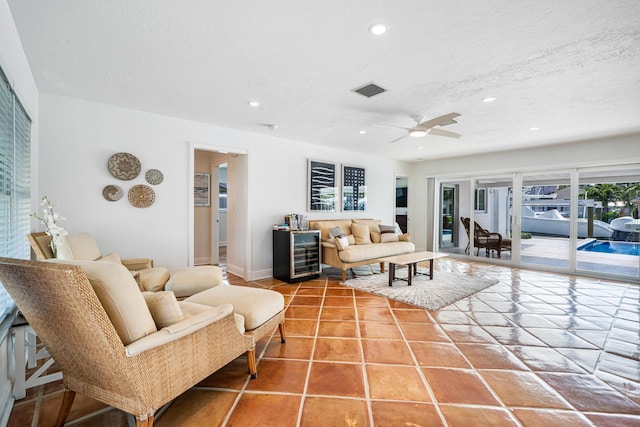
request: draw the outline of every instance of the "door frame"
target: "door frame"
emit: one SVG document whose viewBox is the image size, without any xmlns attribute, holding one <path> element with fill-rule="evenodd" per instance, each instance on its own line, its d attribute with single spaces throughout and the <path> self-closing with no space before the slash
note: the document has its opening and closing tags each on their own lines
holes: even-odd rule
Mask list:
<svg viewBox="0 0 640 427">
<path fill-rule="evenodd" d="M 244 172 L 244 178 L 248 188 L 249 178 L 249 162 L 250 158 L 247 150 L 194 142 L 189 142 L 189 164 L 187 181 L 188 187 L 188 265 L 193 267 L 195 262 L 194 239 L 195 228 L 194 223 L 194 190 L 195 156 L 195 150 L 234 154 L 246 156 L 246 168 Z M 239 199 L 242 203 L 237 208 L 243 212 L 245 235 L 239 237 L 242 241 L 238 244 L 244 246 L 244 260 L 243 265 L 238 266 L 232 273 L 237 275 L 246 280 L 251 280 L 251 267 L 252 263 L 251 250 L 251 212 L 248 199 L 248 190 L 246 187 L 244 193 Z M 227 268 L 229 268 L 229 260 L 227 260 Z M 229 246 L 230 236 L 227 236 Z"/>
</svg>

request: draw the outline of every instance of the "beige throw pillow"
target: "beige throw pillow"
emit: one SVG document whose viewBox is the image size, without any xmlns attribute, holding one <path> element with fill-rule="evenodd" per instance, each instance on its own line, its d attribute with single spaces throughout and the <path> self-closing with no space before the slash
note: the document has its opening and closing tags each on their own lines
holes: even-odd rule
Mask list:
<svg viewBox="0 0 640 427">
<path fill-rule="evenodd" d="M 143 294 L 152 317 L 158 329 L 160 329 L 174 324 L 184 319 L 183 313 L 174 293 L 170 291 L 161 291 L 159 292 L 144 292 Z"/>
<path fill-rule="evenodd" d="M 399 240 L 399 236 L 394 233 L 385 233 L 381 234 L 381 243 L 396 242 L 400 241 Z"/>
<path fill-rule="evenodd" d="M 367 244 L 371 244 L 372 242 L 370 237 L 370 233 L 369 228 L 367 224 L 355 224 L 355 223 L 351 225 L 351 231 L 355 238 L 356 245 Z"/>
<path fill-rule="evenodd" d="M 342 235 L 342 236 L 334 238 L 334 243 L 339 251 L 343 250 L 347 247 L 349 246 L 349 242 L 346 236 Z"/>
</svg>

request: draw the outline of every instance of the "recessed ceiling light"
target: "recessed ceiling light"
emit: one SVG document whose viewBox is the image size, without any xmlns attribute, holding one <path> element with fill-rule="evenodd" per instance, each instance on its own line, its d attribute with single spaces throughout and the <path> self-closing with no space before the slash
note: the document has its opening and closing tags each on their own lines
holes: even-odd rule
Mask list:
<svg viewBox="0 0 640 427">
<path fill-rule="evenodd" d="M 277 130 L 279 126 L 275 124 L 268 124 L 267 127 L 272 130 Z"/>
<path fill-rule="evenodd" d="M 248 104 L 249 105 L 252 107 L 258 107 L 260 106 L 260 102 L 256 101 L 249 101 Z"/>
<path fill-rule="evenodd" d="M 425 147 L 422 146 L 417 147 L 418 150 L 421 150 Z"/>
<path fill-rule="evenodd" d="M 378 23 L 374 23 L 376 24 L 372 24 L 369 28 L 369 32 L 374 35 L 380 35 L 384 34 L 387 30 L 388 29 L 386 25 L 384 24 Z"/>
<path fill-rule="evenodd" d="M 529 130 L 531 131 L 535 131 L 540 130 L 540 128 L 538 127 L 533 126 L 535 127 L 530 127 Z"/>
<path fill-rule="evenodd" d="M 494 97 L 486 97 L 482 99 L 482 102 L 487 103 L 489 103 L 494 101 L 497 99 Z"/>
<path fill-rule="evenodd" d="M 362 135 L 368 133 L 364 130 L 360 130 L 359 129 L 358 134 Z"/>
</svg>

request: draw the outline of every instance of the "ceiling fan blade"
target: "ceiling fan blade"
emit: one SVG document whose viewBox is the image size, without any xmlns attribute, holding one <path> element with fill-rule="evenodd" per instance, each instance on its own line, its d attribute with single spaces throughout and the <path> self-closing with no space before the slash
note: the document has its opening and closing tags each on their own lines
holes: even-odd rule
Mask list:
<svg viewBox="0 0 640 427">
<path fill-rule="evenodd" d="M 431 128 L 428 132 L 429 135 L 443 136 L 445 137 L 460 138 L 461 134 L 437 128 Z"/>
<path fill-rule="evenodd" d="M 410 134 L 406 133 L 408 134 L 402 135 L 402 136 L 391 141 L 388 143 L 394 143 L 408 136 Z"/>
<path fill-rule="evenodd" d="M 461 114 L 453 112 L 453 113 L 446 114 L 432 119 L 421 122 L 415 127 L 425 129 L 430 129 L 436 126 L 441 126 L 454 124 L 458 122 L 452 119 L 457 118 Z"/>
<path fill-rule="evenodd" d="M 386 125 L 378 124 L 374 124 L 373 126 L 380 127 L 398 129 L 402 129 L 410 132 L 411 128 L 402 127 L 400 126 Z"/>
</svg>

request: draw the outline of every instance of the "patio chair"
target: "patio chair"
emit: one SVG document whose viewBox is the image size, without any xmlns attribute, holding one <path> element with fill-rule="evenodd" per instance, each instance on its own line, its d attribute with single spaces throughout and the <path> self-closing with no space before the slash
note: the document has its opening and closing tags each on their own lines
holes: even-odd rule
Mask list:
<svg viewBox="0 0 640 427">
<path fill-rule="evenodd" d="M 501 252 L 505 250 L 511 251 L 511 239 L 505 238 L 499 233 L 495 232 L 491 232 L 483 228 L 474 220 L 474 246 L 477 250 L 476 255 L 478 257 L 480 249 L 485 249 L 486 256 L 489 257 L 491 251 L 495 251 L 498 257 L 501 258 Z M 461 221 L 465 229 L 469 242 L 465 249 L 465 253 L 468 253 L 470 248 L 470 218 L 460 217 Z"/>
</svg>

